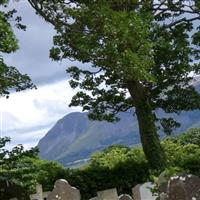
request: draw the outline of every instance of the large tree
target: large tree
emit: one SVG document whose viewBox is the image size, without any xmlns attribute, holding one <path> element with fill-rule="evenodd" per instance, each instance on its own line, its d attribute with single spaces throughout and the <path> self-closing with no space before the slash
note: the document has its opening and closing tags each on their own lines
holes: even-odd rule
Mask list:
<svg viewBox="0 0 200 200">
<path fill-rule="evenodd" d="M 70 59 L 74 59 L 88 64 L 88 68 L 84 69 L 74 66 L 67 69 L 72 78 L 70 82 L 72 88 L 80 88 L 80 90 L 72 99 L 70 106 L 82 106 L 84 110 L 88 110 L 90 119 L 105 120 L 112 121 L 117 119 L 117 113 L 126 111 L 134 107 L 138 122 L 142 145 L 147 159 L 150 165 L 154 169 L 161 169 L 165 167 L 165 155 L 160 144 L 157 132 L 159 124 L 163 126 L 164 131 L 169 133 L 173 127 L 178 125 L 172 118 L 164 119 L 159 119 L 155 112 L 158 108 L 167 113 L 175 113 L 179 114 L 182 111 L 187 111 L 200 108 L 200 96 L 191 84 L 192 74 L 199 74 L 200 70 L 199 60 L 200 58 L 200 50 L 199 46 L 200 42 L 200 4 L 199 0 L 184 0 L 180 1 L 174 0 L 73 0 L 69 1 L 59 0 L 50 1 L 44 0 L 28 0 L 33 8 L 47 21 L 53 24 L 57 33 L 54 37 L 54 46 L 50 52 L 50 57 L 55 60 Z"/>
<path fill-rule="evenodd" d="M 21 19 L 21 17 L 17 16 L 15 18 L 14 14 L 17 12 L 15 9 L 7 11 L 5 11 L 9 9 L 6 9 L 8 5 L 9 1 L 7 0 L 0 0 L 0 8 L 2 8 L 2 10 L 0 10 L 0 97 L 3 96 L 8 96 L 10 92 L 11 91 L 16 90 L 14 91 L 19 91 L 23 90 L 27 88 L 33 88 L 34 86 L 31 82 L 31 80 L 28 75 L 24 74 L 22 74 L 18 71 L 16 67 L 10 66 L 9 66 L 4 62 L 3 55 L 8 54 L 14 52 L 18 49 L 18 42 L 13 32 L 11 22 L 18 28 L 24 30 L 25 30 L 25 26 L 20 23 Z"/>
</svg>

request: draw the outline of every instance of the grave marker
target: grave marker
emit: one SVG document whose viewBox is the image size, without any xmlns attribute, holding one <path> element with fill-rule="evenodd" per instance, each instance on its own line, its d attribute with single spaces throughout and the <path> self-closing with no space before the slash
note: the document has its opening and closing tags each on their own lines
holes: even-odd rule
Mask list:
<svg viewBox="0 0 200 200">
<path fill-rule="evenodd" d="M 65 180 L 63 179 L 59 179 L 61 180 L 57 180 L 55 183 L 53 191 L 49 194 L 47 200 L 79 200 L 81 199 L 80 192 L 79 190 L 74 187 L 71 187 L 69 183 Z"/>
<path fill-rule="evenodd" d="M 151 191 L 152 186 L 153 188 L 153 184 L 149 182 L 145 183 L 141 185 L 137 185 L 132 189 L 133 199 L 134 200 L 156 200 L 156 196 L 153 196 L 152 192 Z"/>
<path fill-rule="evenodd" d="M 97 200 L 118 200 L 118 196 L 116 188 L 112 189 L 110 189 L 98 192 L 97 193 Z"/>
</svg>

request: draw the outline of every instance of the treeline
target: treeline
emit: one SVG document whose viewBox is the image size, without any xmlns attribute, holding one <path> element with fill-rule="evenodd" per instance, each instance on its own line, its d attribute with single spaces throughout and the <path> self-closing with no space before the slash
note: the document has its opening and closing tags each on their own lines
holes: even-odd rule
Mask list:
<svg viewBox="0 0 200 200">
<path fill-rule="evenodd" d="M 7 180 L 21 187 L 29 194 L 34 193 L 36 184 L 38 183 L 42 184 L 45 191 L 52 190 L 55 180 L 62 178 L 69 180 L 70 184 L 80 189 L 83 199 L 88 199 L 91 197 L 95 196 L 97 191 L 110 188 L 116 187 L 119 193 L 130 193 L 133 186 L 153 179 L 159 175 L 161 171 L 151 171 L 141 147 L 130 148 L 122 145 L 113 145 L 100 152 L 97 152 L 92 155 L 89 163 L 81 168 L 75 169 L 67 169 L 55 162 L 40 160 L 38 156 L 38 150 L 34 148 L 28 151 L 24 150 L 23 146 L 17 146 L 10 151 L 5 148 L 6 143 L 11 140 L 8 138 L 1 138 L 0 143 L 0 180 L 3 181 Z M 167 138 L 161 142 L 167 156 L 167 166 L 166 171 L 170 176 L 183 171 L 200 176 L 200 129 L 190 129 L 185 133 L 175 137 Z"/>
</svg>

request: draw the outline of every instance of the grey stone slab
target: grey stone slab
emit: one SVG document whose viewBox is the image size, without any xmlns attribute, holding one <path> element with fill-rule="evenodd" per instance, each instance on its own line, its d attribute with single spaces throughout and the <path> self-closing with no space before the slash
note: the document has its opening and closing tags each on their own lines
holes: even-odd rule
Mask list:
<svg viewBox="0 0 200 200">
<path fill-rule="evenodd" d="M 141 200 L 140 191 L 140 186 L 142 185 L 139 184 L 137 185 L 133 188 L 132 189 L 132 194 L 133 200 Z"/>
<path fill-rule="evenodd" d="M 65 180 L 63 179 L 59 179 L 61 180 L 57 180 L 55 183 L 53 191 L 48 195 L 47 200 L 79 200 L 81 199 L 80 192 L 79 190 L 74 187 L 71 187 L 69 183 Z"/>
<path fill-rule="evenodd" d="M 118 196 L 116 188 L 112 189 L 110 189 L 102 191 L 97 192 L 97 200 L 118 200 L 119 199 Z"/>
<path fill-rule="evenodd" d="M 43 194 L 42 185 L 38 184 L 36 187 L 36 194 L 34 194 L 30 195 L 30 200 L 43 200 L 44 199 Z"/>
<path fill-rule="evenodd" d="M 149 182 L 148 182 L 146 183 L 145 183 L 141 185 L 136 185 L 132 190 L 133 200 L 156 200 L 156 196 L 153 196 L 152 192 L 151 191 L 152 186 L 153 188 L 153 184 Z"/>
<path fill-rule="evenodd" d="M 151 189 L 152 189 L 154 185 L 150 182 L 149 182 L 142 184 L 140 188 L 140 190 L 141 200 L 156 200 L 156 196 L 153 196 L 152 191 L 151 193 Z"/>
</svg>

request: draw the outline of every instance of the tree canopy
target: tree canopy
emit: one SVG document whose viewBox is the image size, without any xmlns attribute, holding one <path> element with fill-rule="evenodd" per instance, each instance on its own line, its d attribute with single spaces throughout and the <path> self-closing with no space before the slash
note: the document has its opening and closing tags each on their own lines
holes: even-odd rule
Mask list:
<svg viewBox="0 0 200 200">
<path fill-rule="evenodd" d="M 17 16 L 18 17 L 14 17 L 14 15 L 17 11 L 15 9 L 8 11 L 4 11 L 7 6 L 9 1 L 7 0 L 1 0 L 0 3 L 0 7 L 5 8 L 0 11 L 0 96 L 8 96 L 11 90 L 19 91 L 23 90 L 27 88 L 32 88 L 34 87 L 29 76 L 25 74 L 21 74 L 17 69 L 17 68 L 12 66 L 8 66 L 4 61 L 3 56 L 3 54 L 8 54 L 14 52 L 19 48 L 18 46 L 18 42 L 13 32 L 12 27 L 10 22 L 13 21 L 15 22 L 15 26 L 20 29 L 25 30 L 25 26 L 20 23 L 21 19 L 21 17 Z"/>
<path fill-rule="evenodd" d="M 38 1 L 34 0 L 28 0 L 33 8 L 47 21 L 53 25 L 57 32 L 54 38 L 54 46 L 50 51 L 50 57 L 55 60 L 70 59 L 74 59 L 88 64 L 88 69 L 82 69 L 76 66 L 69 67 L 67 71 L 71 76 L 70 84 L 72 88 L 79 88 L 80 90 L 72 99 L 70 106 L 82 106 L 84 110 L 88 110 L 90 119 L 105 120 L 112 121 L 117 120 L 117 113 L 126 111 L 134 107 L 138 120 L 141 139 L 145 154 L 152 168 L 163 168 L 165 161 L 165 156 L 161 147 L 157 133 L 157 124 L 163 127 L 164 131 L 170 133 L 173 127 L 179 126 L 172 118 L 164 119 L 159 119 L 156 115 L 155 111 L 160 108 L 167 113 L 175 113 L 179 114 L 182 110 L 187 111 L 200 108 L 200 96 L 191 83 L 192 78 L 191 74 L 200 74 L 200 50 L 199 46 L 200 42 L 200 2 L 197 0 L 185 0 L 181 1 L 171 0 L 128 0 L 124 1 L 110 0 L 77 0 L 66 1 L 60 0 L 50 1 L 42 0 Z"/>
</svg>

